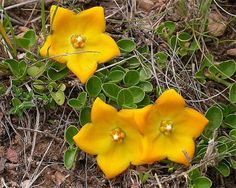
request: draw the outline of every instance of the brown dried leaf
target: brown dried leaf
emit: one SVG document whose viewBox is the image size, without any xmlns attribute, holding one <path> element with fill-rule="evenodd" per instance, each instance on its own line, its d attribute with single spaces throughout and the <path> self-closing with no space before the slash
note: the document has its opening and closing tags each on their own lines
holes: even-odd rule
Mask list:
<svg viewBox="0 0 236 188">
<path fill-rule="evenodd" d="M 14 163 L 18 163 L 18 155 L 16 151 L 10 148 L 7 149 L 6 157 L 10 162 Z"/>
<path fill-rule="evenodd" d="M 53 177 L 53 179 L 54 183 L 58 186 L 60 186 L 65 180 L 66 179 L 64 174 L 58 171 L 56 171 Z"/>
<path fill-rule="evenodd" d="M 218 37 L 223 35 L 225 31 L 227 26 L 222 16 L 216 12 L 212 12 L 209 14 L 208 23 L 208 28 L 209 34 L 213 36 Z"/>
</svg>

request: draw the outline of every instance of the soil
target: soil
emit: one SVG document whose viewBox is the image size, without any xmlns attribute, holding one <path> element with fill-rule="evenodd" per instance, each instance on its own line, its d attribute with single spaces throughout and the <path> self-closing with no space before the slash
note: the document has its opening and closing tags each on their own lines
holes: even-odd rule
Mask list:
<svg viewBox="0 0 236 188">
<path fill-rule="evenodd" d="M 23 117 L 11 116 L 8 112 L 10 108 L 9 99 L 7 96 L 0 99 L 0 188 L 7 187 L 14 188 L 21 187 L 25 188 L 30 187 L 39 187 L 44 188 L 59 187 L 63 188 L 102 187 L 130 187 L 134 188 L 143 187 L 158 187 L 158 178 L 159 176 L 163 188 L 182 187 L 187 187 L 185 176 L 164 181 L 169 178 L 168 166 L 158 164 L 136 167 L 132 166 L 123 174 L 116 178 L 108 181 L 96 164 L 95 157 L 80 153 L 75 167 L 71 170 L 67 170 L 64 166 L 63 161 L 63 155 L 68 145 L 64 142 L 64 131 L 67 126 L 71 124 L 80 127 L 77 113 L 67 106 L 58 107 L 52 111 L 39 106 L 36 110 L 31 110 L 26 112 Z M 154 6 L 149 9 L 131 6 L 131 1 L 115 1 L 103 0 L 99 1 L 73 0 L 64 1 L 60 0 L 60 5 L 72 9 L 80 8 L 85 9 L 96 5 L 100 5 L 104 7 L 106 11 L 107 21 L 107 32 L 111 34 L 113 38 L 118 39 L 128 37 L 133 37 L 138 45 L 142 43 L 149 44 L 152 39 L 150 29 L 160 22 L 156 17 L 161 18 L 155 15 L 166 11 L 165 6 L 170 1 L 156 1 Z M 12 20 L 16 35 L 21 34 L 24 29 L 31 28 L 35 29 L 38 36 L 38 42 L 41 46 L 43 41 L 41 34 L 40 7 L 39 3 L 28 3 L 23 6 L 19 6 L 6 10 Z M 208 49 L 216 56 L 217 61 L 228 59 L 229 57 L 225 52 L 230 49 L 236 48 L 236 43 L 230 43 L 226 41 L 220 44 L 213 43 L 207 44 Z M 230 188 L 236 187 L 235 174 L 227 178 L 217 177 L 214 172 L 210 170 L 207 175 L 213 180 L 214 187 L 219 188 L 221 187 Z M 225 102 L 224 92 L 213 100 L 193 103 L 194 106 L 204 112 L 215 101 Z M 220 40 L 236 40 L 236 22 L 232 20 Z M 204 89 L 208 96 L 213 96 L 224 89 L 223 86 L 209 81 Z M 178 84 L 191 94 L 184 95 L 191 103 L 191 99 L 199 99 L 184 80 Z M 236 14 L 236 6 L 235 1 L 227 2 L 219 3 L 224 9 L 232 14 Z M 138 172 L 148 172 L 151 174 L 150 178 L 145 184 L 141 185 L 138 176 Z M 176 20 L 177 25 L 181 26 L 184 20 L 181 18 L 177 19 L 173 12 L 169 12 L 164 19 Z M 220 9 L 215 4 L 211 8 L 217 10 L 227 19 L 233 19 L 229 15 Z M 6 8 L 24 1 L 7 1 Z M 56 4 L 56 1 L 46 1 L 47 16 L 51 4 Z M 1 82 L 10 85 L 8 78 L 0 75 Z M 0 48 L 1 58 L 7 57 L 7 55 L 2 47 Z M 181 167 L 174 174 L 185 172 L 185 168 Z M 128 17 L 124 17 L 122 10 L 129 11 Z M 66 82 L 68 86 L 70 81 L 74 79 L 72 75 Z M 183 79 L 185 74 L 181 75 L 181 70 L 177 70 Z M 156 49 L 165 47 L 163 43 Z M 130 15 L 132 10 L 135 15 Z"/>
</svg>

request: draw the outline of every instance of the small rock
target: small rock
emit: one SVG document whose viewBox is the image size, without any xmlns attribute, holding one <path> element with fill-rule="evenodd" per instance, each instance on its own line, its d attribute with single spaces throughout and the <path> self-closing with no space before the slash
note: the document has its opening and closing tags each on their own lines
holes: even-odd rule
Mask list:
<svg viewBox="0 0 236 188">
<path fill-rule="evenodd" d="M 224 19 L 221 15 L 216 12 L 212 12 L 209 14 L 208 23 L 208 28 L 209 34 L 213 36 L 218 37 L 223 35 L 225 31 L 227 26 Z"/>
<path fill-rule="evenodd" d="M 152 0 L 138 0 L 138 6 L 142 9 L 146 11 L 150 10 L 152 7 L 153 9 L 154 3 Z"/>
<path fill-rule="evenodd" d="M 18 155 L 16 151 L 10 148 L 7 149 L 6 157 L 10 162 L 14 163 L 18 163 Z"/>
<path fill-rule="evenodd" d="M 230 49 L 226 51 L 227 55 L 234 56 L 236 57 L 236 48 L 232 48 L 234 49 Z"/>
</svg>

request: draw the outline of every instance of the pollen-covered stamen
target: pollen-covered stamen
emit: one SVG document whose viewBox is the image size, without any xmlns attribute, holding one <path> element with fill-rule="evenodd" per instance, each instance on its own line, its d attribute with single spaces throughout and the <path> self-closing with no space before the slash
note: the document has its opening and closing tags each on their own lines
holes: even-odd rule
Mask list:
<svg viewBox="0 0 236 188">
<path fill-rule="evenodd" d="M 111 133 L 111 134 L 113 141 L 120 143 L 124 140 L 125 136 L 125 134 L 120 128 L 116 128 L 112 130 Z"/>
<path fill-rule="evenodd" d="M 160 132 L 166 135 L 170 135 L 171 131 L 172 133 L 173 127 L 173 122 L 169 120 L 165 120 L 161 122 L 161 125 L 159 131 L 160 129 Z"/>
<path fill-rule="evenodd" d="M 78 49 L 79 48 L 83 48 L 85 46 L 86 38 L 84 36 L 75 34 L 71 36 L 71 43 L 74 48 Z"/>
</svg>

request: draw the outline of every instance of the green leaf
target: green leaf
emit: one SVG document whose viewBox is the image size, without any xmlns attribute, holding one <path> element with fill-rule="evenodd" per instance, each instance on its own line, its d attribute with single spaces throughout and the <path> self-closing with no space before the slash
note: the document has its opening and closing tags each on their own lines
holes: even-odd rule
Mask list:
<svg viewBox="0 0 236 188">
<path fill-rule="evenodd" d="M 174 34 L 168 41 L 169 44 L 171 48 L 177 50 L 178 48 L 178 41 L 176 36 Z"/>
<path fill-rule="evenodd" d="M 51 67 L 51 68 L 48 69 L 47 74 L 50 79 L 54 81 L 60 80 L 66 77 L 69 71 L 70 70 L 66 67 L 65 66 L 62 70 L 58 70 L 56 69 Z"/>
<path fill-rule="evenodd" d="M 235 170 L 236 170 L 236 160 L 235 160 L 232 158 L 230 158 L 230 167 Z"/>
<path fill-rule="evenodd" d="M 236 83 L 235 83 L 231 85 L 229 93 L 229 99 L 231 103 L 235 104 L 236 102 Z"/>
<path fill-rule="evenodd" d="M 130 90 L 128 89 L 121 89 L 118 94 L 117 99 L 117 104 L 122 107 L 122 106 L 126 105 L 124 106 L 130 106 L 128 105 L 133 104 L 134 101 L 133 96 Z"/>
<path fill-rule="evenodd" d="M 178 36 L 178 40 L 185 43 L 191 40 L 192 36 L 188 33 L 186 32 L 182 32 L 178 35 L 176 36 Z"/>
<path fill-rule="evenodd" d="M 78 151 L 78 149 L 76 148 L 68 148 L 64 154 L 64 160 L 63 158 L 64 162 L 64 166 L 68 169 L 71 169 L 73 167 L 76 160 L 77 155 Z"/>
<path fill-rule="evenodd" d="M 193 181 L 197 178 L 201 176 L 201 174 L 198 168 L 192 170 L 188 173 L 188 177 L 189 177 L 191 181 Z"/>
<path fill-rule="evenodd" d="M 101 100 L 106 101 L 106 96 L 102 93 L 101 92 L 98 96 Z"/>
<path fill-rule="evenodd" d="M 11 101 L 13 106 L 16 107 L 20 106 L 22 103 L 19 99 L 14 97 L 14 99 L 13 97 Z"/>
<path fill-rule="evenodd" d="M 209 121 L 209 123 L 207 127 L 207 129 L 215 129 L 219 128 L 222 122 L 223 118 L 223 114 L 221 109 L 216 106 L 213 106 L 209 108 L 206 113 L 206 117 Z"/>
<path fill-rule="evenodd" d="M 136 57 L 134 57 L 128 60 L 128 64 L 130 68 L 136 68 L 140 66 L 140 60 Z"/>
<path fill-rule="evenodd" d="M 228 125 L 229 127 L 234 129 L 235 127 L 236 129 L 236 114 L 231 114 L 227 116 L 226 117 L 224 121 L 224 123 Z"/>
<path fill-rule="evenodd" d="M 139 104 L 138 102 L 138 107 L 143 107 L 150 104 L 151 102 L 150 97 L 147 95 L 146 94 L 144 98 Z"/>
<path fill-rule="evenodd" d="M 73 145 L 75 144 L 73 138 L 78 132 L 78 128 L 76 126 L 70 125 L 66 130 L 64 134 L 65 139 L 68 143 L 68 144 L 72 146 Z"/>
<path fill-rule="evenodd" d="M 116 101 L 117 99 L 118 92 L 122 89 L 117 85 L 113 83 L 106 83 L 102 85 L 102 89 L 106 96 Z"/>
<path fill-rule="evenodd" d="M 40 80 L 35 80 L 32 84 L 33 88 L 35 91 L 40 93 L 46 90 L 46 86 L 44 81 Z"/>
<path fill-rule="evenodd" d="M 209 69 L 210 73 L 211 73 L 221 78 L 222 79 L 227 79 L 234 75 L 234 74 L 236 70 L 236 62 L 233 60 L 226 60 L 228 61 L 224 61 L 217 65 L 213 65 L 209 67 Z"/>
<path fill-rule="evenodd" d="M 149 54 L 149 48 L 146 44 L 145 46 L 138 47 L 137 50 L 138 52 L 144 55 L 147 54 Z"/>
<path fill-rule="evenodd" d="M 165 39 L 168 39 L 174 32 L 176 28 L 175 23 L 171 21 L 167 21 L 163 23 L 156 29 L 156 33 Z"/>
<path fill-rule="evenodd" d="M 64 92 L 59 90 L 59 91 L 54 92 L 50 92 L 51 95 L 54 100 L 57 104 L 61 106 L 62 105 L 64 104 L 65 100 L 65 96 Z"/>
<path fill-rule="evenodd" d="M 150 82 L 146 81 L 142 81 L 144 82 L 140 82 L 137 86 L 138 86 L 143 89 L 144 92 L 148 92 L 147 93 L 152 91 L 153 90 L 153 86 Z"/>
<path fill-rule="evenodd" d="M 203 61 L 202 61 L 199 69 L 198 72 L 196 72 L 195 76 L 201 83 L 205 83 L 206 81 L 205 73 L 206 69 L 212 65 L 214 60 L 214 56 L 212 54 L 208 54 L 204 57 Z"/>
<path fill-rule="evenodd" d="M 34 30 L 29 30 L 24 34 L 23 38 L 28 39 L 30 41 L 29 46 L 30 47 L 32 47 L 36 42 L 36 35 Z"/>
<path fill-rule="evenodd" d="M 91 121 L 91 108 L 87 107 L 86 107 L 81 110 L 79 118 L 80 122 L 81 125 L 85 125 L 87 123 Z"/>
<path fill-rule="evenodd" d="M 32 77 L 34 78 L 39 77 L 42 75 L 45 70 L 45 67 L 47 66 L 43 65 L 39 66 L 35 65 L 32 66 L 27 68 L 27 74 Z"/>
<path fill-rule="evenodd" d="M 167 61 L 168 59 L 168 55 L 164 52 L 159 52 L 155 54 L 156 62 L 156 63 L 160 65 L 161 68 L 165 68 L 166 66 Z"/>
<path fill-rule="evenodd" d="M 77 98 L 73 98 L 68 101 L 68 105 L 73 108 L 77 110 L 82 108 L 82 106 L 83 108 L 87 100 L 87 93 L 85 92 L 81 92 L 78 96 Z"/>
<path fill-rule="evenodd" d="M 224 177 L 228 177 L 230 174 L 230 168 L 229 167 L 225 162 L 221 161 L 217 166 L 216 168 L 220 174 Z"/>
<path fill-rule="evenodd" d="M 133 87 L 127 88 L 129 89 L 133 96 L 133 101 L 134 103 L 138 103 L 142 101 L 143 100 L 145 96 L 145 92 L 140 87 L 136 86 L 131 86 Z"/>
<path fill-rule="evenodd" d="M 129 70 L 131 71 L 126 72 L 125 76 L 123 80 L 126 86 L 129 87 L 135 85 L 139 82 L 140 77 L 138 71 L 134 70 Z"/>
<path fill-rule="evenodd" d="M 229 133 L 229 136 L 234 139 L 236 140 L 236 129 L 232 129 Z"/>
<path fill-rule="evenodd" d="M 133 52 L 131 51 L 135 50 L 136 46 L 135 42 L 133 40 L 129 39 L 122 39 L 117 42 L 117 43 L 119 47 L 121 50 L 122 51 L 128 53 Z"/>
<path fill-rule="evenodd" d="M 204 176 L 203 176 L 196 178 L 193 182 L 193 188 L 210 188 L 212 185 L 212 181 L 208 178 Z"/>
<path fill-rule="evenodd" d="M 140 180 L 142 184 L 146 183 L 147 181 L 150 176 L 150 174 L 148 173 L 139 173 L 138 175 Z"/>
<path fill-rule="evenodd" d="M 87 82 L 85 87 L 87 92 L 91 97 L 95 97 L 101 92 L 102 86 L 102 82 L 100 78 L 96 76 L 92 76 L 92 78 L 91 76 Z"/>
<path fill-rule="evenodd" d="M 5 60 L 6 65 L 7 64 L 11 71 L 14 76 L 18 79 L 23 78 L 26 74 L 27 66 L 25 62 L 23 61 L 19 61 L 19 62 L 13 59 L 7 59 L 9 60 Z"/>
<path fill-rule="evenodd" d="M 108 79 L 112 82 L 116 83 L 121 81 L 124 77 L 124 72 L 120 70 L 113 70 L 115 71 L 111 71 L 108 76 Z"/>
<path fill-rule="evenodd" d="M 144 81 L 150 79 L 152 75 L 152 73 L 150 69 L 151 68 L 146 67 L 139 70 L 140 77 L 140 81 Z"/>
<path fill-rule="evenodd" d="M 36 42 L 36 35 L 34 31 L 33 30 L 29 30 L 23 35 L 24 36 L 20 38 L 16 38 L 16 42 L 18 45 L 19 46 L 22 48 L 26 48 L 27 49 L 33 46 Z"/>
</svg>

